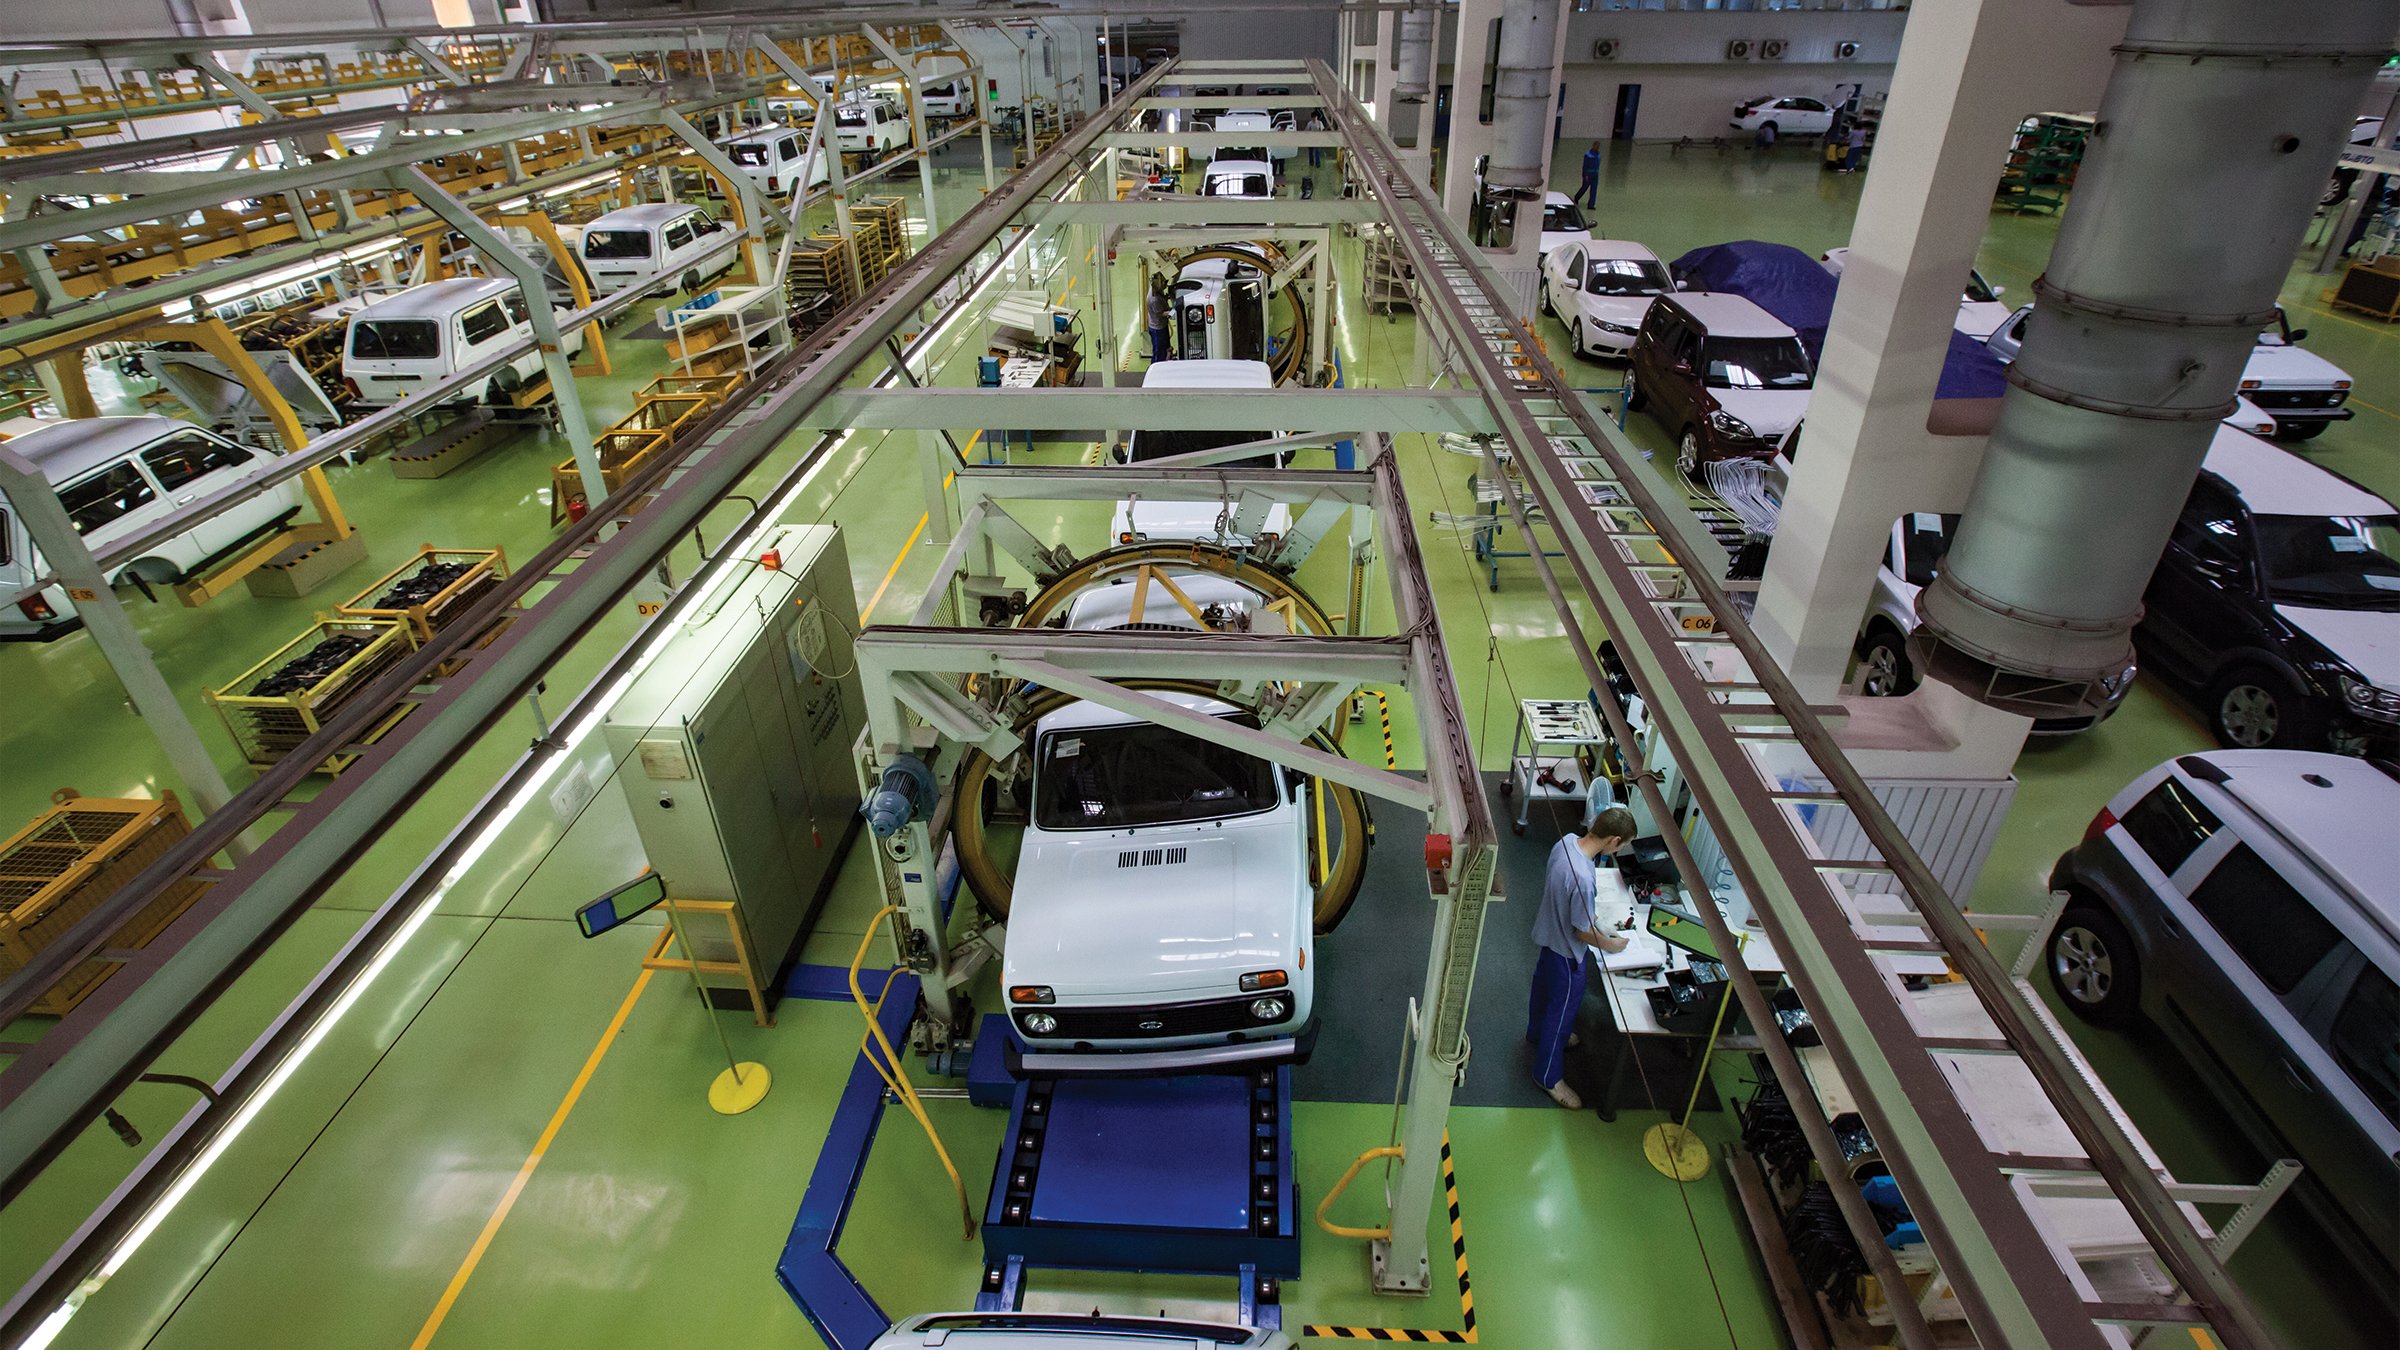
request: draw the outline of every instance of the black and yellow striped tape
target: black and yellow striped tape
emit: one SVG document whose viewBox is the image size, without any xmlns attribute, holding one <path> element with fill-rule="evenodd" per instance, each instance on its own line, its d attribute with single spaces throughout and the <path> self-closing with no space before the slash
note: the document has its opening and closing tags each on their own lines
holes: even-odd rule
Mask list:
<svg viewBox="0 0 2400 1350">
<path fill-rule="evenodd" d="M 1476 1318 L 1465 1236 L 1451 1147 L 1445 1130 L 1441 1155 L 1444 1183 L 1462 1315 L 1462 1330 L 1315 1325 L 1302 1326 L 1301 1335 L 1308 1338 L 1345 1339 L 1442 1344 L 1478 1344 Z"/>
</svg>

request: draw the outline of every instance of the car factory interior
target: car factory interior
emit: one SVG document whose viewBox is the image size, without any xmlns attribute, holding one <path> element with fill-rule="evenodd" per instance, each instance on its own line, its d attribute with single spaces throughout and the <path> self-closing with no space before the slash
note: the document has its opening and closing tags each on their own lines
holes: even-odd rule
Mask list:
<svg viewBox="0 0 2400 1350">
<path fill-rule="evenodd" d="M 13 0 L 0 30 L 0 1273 L 0 1346 L 41 1348 L 727 1346 L 1124 1350 L 1370 1341 L 1645 1350 L 2386 1350 L 2400 1343 L 2400 80 L 2399 0 L 675 0 Z"/>
</svg>

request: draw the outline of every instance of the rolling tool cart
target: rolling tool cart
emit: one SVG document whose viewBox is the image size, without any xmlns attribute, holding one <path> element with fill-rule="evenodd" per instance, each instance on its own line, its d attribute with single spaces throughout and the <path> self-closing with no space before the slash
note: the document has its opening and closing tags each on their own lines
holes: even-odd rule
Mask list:
<svg viewBox="0 0 2400 1350">
<path fill-rule="evenodd" d="M 1520 713 L 1512 739 L 1509 772 L 1501 787 L 1502 795 L 1516 806 L 1511 828 L 1520 835 L 1527 831 L 1531 804 L 1536 801 L 1574 804 L 1580 823 L 1590 801 L 1590 784 L 1611 744 L 1598 715 L 1587 699 L 1520 699 Z"/>
</svg>

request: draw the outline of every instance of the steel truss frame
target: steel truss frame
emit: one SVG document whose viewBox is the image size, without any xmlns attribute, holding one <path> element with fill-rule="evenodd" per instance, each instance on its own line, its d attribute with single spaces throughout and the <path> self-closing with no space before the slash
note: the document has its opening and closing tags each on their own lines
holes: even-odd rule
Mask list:
<svg viewBox="0 0 2400 1350">
<path fill-rule="evenodd" d="M 1404 171 L 1397 148 L 1322 62 L 1311 62 L 1314 82 L 1418 273 L 1419 308 L 1450 372 L 1481 391 L 1503 431 L 1491 441 L 1522 469 L 1525 493 L 1503 487 L 1522 529 L 1537 504 L 1644 699 L 1669 756 L 1684 775 L 1851 1091 L 1986 1350 L 2123 1345 L 2125 1324 L 2208 1325 L 2229 1348 L 2274 1344 L 2224 1270 L 2216 1245 L 2188 1219 L 2045 1022 L 2035 1014 L 1709 574 L 1678 562 L 1651 524 L 1661 507 L 1633 467 L 1641 452 L 1583 403 L 1530 337 L 1496 278 L 1430 194 Z M 2022 1171 L 1985 1145 L 1929 1039 L 1912 1026 L 1899 980 L 1875 960 L 1877 950 L 1920 950 L 1933 945 L 1969 983 L 2000 1035 L 1987 1049 L 2018 1055 L 2191 1301 L 2129 1307 L 2103 1303 L 2035 1211 Z M 1809 801 L 1852 810 L 1874 847 L 1870 859 L 1825 858 L 1799 815 Z M 1622 745 L 1633 747 L 1593 647 L 1539 549 L 1533 558 Z M 1859 1241 L 1870 1263 L 1881 1267 L 1906 1343 L 1929 1346 L 1931 1337 L 1870 1219 Z M 1754 1026 L 1775 1026 L 1715 906 L 1697 905 Z M 1897 880 L 1906 910 L 1867 915 L 1840 878 L 1868 872 Z M 1814 1091 L 1771 1031 L 1764 1041 L 1792 1100 L 1811 1103 Z M 1927 938 L 1899 944 L 1870 934 L 1872 924 L 1920 926 Z M 1593 508 L 1578 488 L 1603 482 L 1622 505 Z M 1708 888 L 1670 830 L 1680 870 L 1699 894 Z"/>
</svg>

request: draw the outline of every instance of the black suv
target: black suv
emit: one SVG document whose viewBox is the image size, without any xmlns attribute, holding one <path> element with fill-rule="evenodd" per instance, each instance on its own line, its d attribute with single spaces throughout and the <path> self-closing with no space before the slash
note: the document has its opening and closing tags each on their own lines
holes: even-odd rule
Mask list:
<svg viewBox="0 0 2400 1350">
<path fill-rule="evenodd" d="M 2147 589 L 2145 613 L 2137 629 L 2145 666 L 2201 691 L 2201 710 L 2224 745 L 2239 748 L 2319 749 L 2388 756 L 2400 747 L 2400 515 L 2392 504 L 2341 477 L 2234 428 L 2221 428 Z"/>
</svg>

